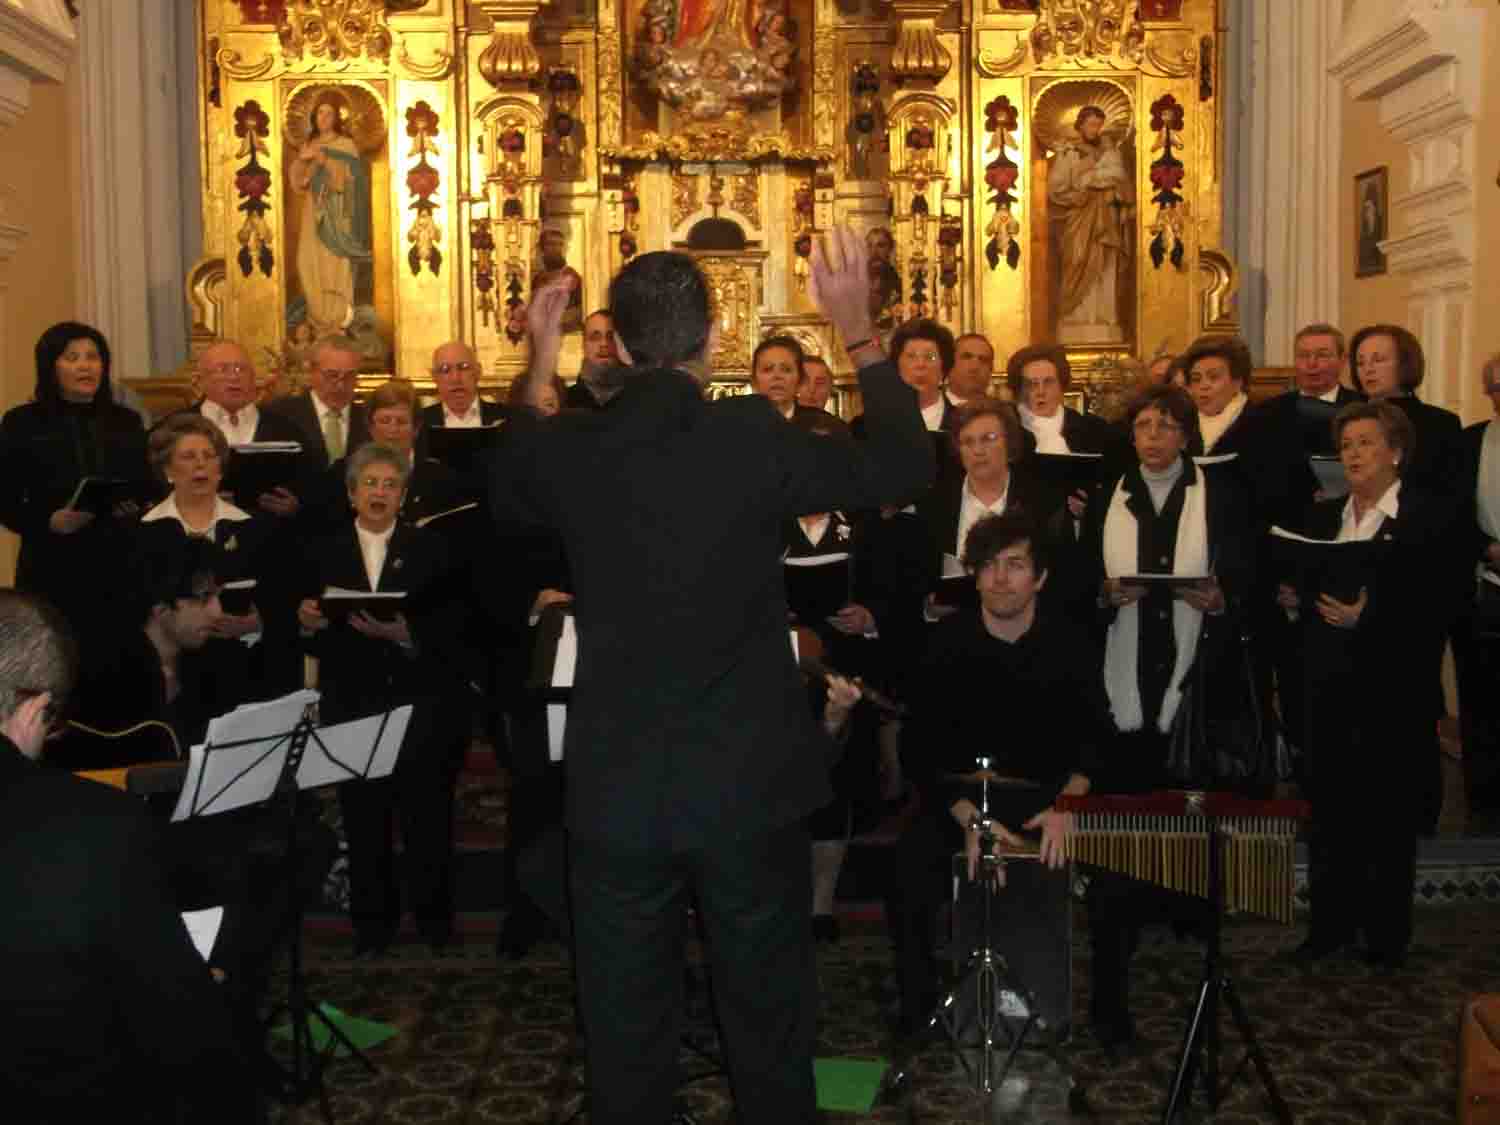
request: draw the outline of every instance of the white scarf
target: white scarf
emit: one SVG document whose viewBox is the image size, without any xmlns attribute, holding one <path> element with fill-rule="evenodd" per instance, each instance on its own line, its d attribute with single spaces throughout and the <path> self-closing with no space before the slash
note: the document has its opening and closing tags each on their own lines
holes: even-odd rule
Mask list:
<svg viewBox="0 0 1500 1125">
<path fill-rule="evenodd" d="M 1491 540 L 1500 540 L 1500 418 L 1487 424 L 1482 440 L 1477 487 L 1477 524 Z"/>
<path fill-rule="evenodd" d="M 1138 677 L 1140 607 L 1138 603 L 1118 608 L 1107 635 L 1104 666 L 1105 683 L 1115 724 L 1122 732 L 1142 729 L 1144 720 Z M 1205 474 L 1199 471 L 1195 482 L 1186 487 L 1174 548 L 1174 573 L 1197 574 L 1207 573 L 1208 559 Z M 1106 575 L 1112 578 L 1141 572 L 1137 521 L 1126 505 L 1128 496 L 1123 479 L 1116 486 L 1106 515 L 1103 532 L 1103 558 Z M 1169 732 L 1182 696 L 1182 684 L 1195 656 L 1203 614 L 1180 599 L 1173 599 L 1173 622 L 1176 652 L 1174 669 L 1156 721 L 1161 732 Z"/>
<path fill-rule="evenodd" d="M 1023 405 L 1019 409 L 1021 420 L 1026 429 L 1033 433 L 1037 443 L 1036 452 L 1044 454 L 1065 454 L 1071 452 L 1062 433 L 1066 410 L 1059 408 L 1051 418 L 1040 417 Z"/>
<path fill-rule="evenodd" d="M 1249 401 L 1247 395 L 1243 391 L 1236 394 L 1219 414 L 1210 417 L 1200 414 L 1198 420 L 1205 454 L 1211 452 L 1214 445 L 1239 416 Z"/>
</svg>

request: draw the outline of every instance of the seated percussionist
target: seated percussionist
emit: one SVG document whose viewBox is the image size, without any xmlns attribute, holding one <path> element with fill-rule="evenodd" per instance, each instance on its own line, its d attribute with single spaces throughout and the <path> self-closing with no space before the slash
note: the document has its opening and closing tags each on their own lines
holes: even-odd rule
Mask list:
<svg viewBox="0 0 1500 1125">
<path fill-rule="evenodd" d="M 339 791 L 349 854 L 356 955 L 379 956 L 395 937 L 401 914 L 401 896 L 397 888 L 391 819 L 399 814 L 409 882 L 409 901 L 420 932 L 436 952 L 446 947 L 453 935 L 453 788 L 469 730 L 468 689 L 461 661 L 453 655 L 462 630 L 462 608 L 453 597 L 453 571 L 442 536 L 398 522 L 410 470 L 406 452 L 371 442 L 348 457 L 345 477 L 355 519 L 311 548 L 305 573 L 306 593 L 297 613 L 311 653 L 319 657 L 320 717 L 326 723 L 342 722 L 412 703 L 416 706 L 392 777 L 343 784 Z M 353 591 L 403 594 L 398 611 L 388 614 L 355 611 L 334 622 L 325 592 L 330 586 Z"/>
<path fill-rule="evenodd" d="M 1107 704 L 1093 644 L 1064 618 L 1039 611 L 1038 597 L 1049 576 L 1045 539 L 1027 513 L 1009 511 L 977 520 L 965 538 L 963 560 L 979 588 L 980 608 L 958 612 L 936 626 L 908 698 L 911 713 L 902 738 L 903 767 L 921 792 L 922 811 L 899 841 L 892 899 L 887 905 L 897 957 L 903 1034 L 916 1034 L 925 1026 L 938 996 L 932 944 L 932 915 L 947 889 L 949 857 L 966 849 L 971 879 L 979 863 L 979 835 L 973 826 L 979 810 L 980 786 L 959 779 L 976 771 L 976 756 L 991 758 L 991 770 L 1003 780 L 989 788 L 996 846 L 1021 845 L 1027 835 L 1040 832 L 1040 863 L 1012 863 L 997 901 L 1004 952 L 1020 981 L 1036 994 L 1041 1016 L 1058 1032 L 1069 1021 L 1067 907 L 1067 879 L 1061 872 L 1071 818 L 1050 808 L 1055 796 L 1087 794 L 1092 763 L 1109 730 Z"/>
</svg>

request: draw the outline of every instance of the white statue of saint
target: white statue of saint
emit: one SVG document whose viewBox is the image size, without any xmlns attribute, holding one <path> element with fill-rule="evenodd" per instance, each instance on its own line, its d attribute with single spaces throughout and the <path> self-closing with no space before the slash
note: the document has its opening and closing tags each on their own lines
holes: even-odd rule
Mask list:
<svg viewBox="0 0 1500 1125">
<path fill-rule="evenodd" d="M 1054 157 L 1048 176 L 1049 210 L 1061 260 L 1057 310 L 1057 339 L 1062 344 L 1113 343 L 1126 338 L 1116 295 L 1119 270 L 1129 260 L 1132 243 L 1130 228 L 1134 210 L 1133 180 L 1117 142 L 1103 131 L 1107 116 L 1098 106 L 1083 106 L 1074 123 L 1078 139 L 1065 142 Z"/>
</svg>

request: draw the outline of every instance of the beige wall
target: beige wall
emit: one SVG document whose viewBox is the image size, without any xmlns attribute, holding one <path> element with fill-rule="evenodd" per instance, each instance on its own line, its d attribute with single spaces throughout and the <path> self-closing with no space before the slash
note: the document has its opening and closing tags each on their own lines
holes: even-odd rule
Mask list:
<svg viewBox="0 0 1500 1125">
<path fill-rule="evenodd" d="M 1476 318 L 1473 372 L 1466 372 L 1462 414 L 1466 423 L 1490 417 L 1493 409 L 1480 395 L 1478 370 L 1486 358 L 1500 351 L 1500 257 L 1492 249 L 1500 245 L 1500 153 L 1490 141 L 1500 133 L 1500 61 L 1500 20 L 1492 19 L 1484 57 L 1491 61 L 1485 70 L 1481 104 L 1481 117 L 1475 135 L 1482 140 L 1476 152 L 1478 190 L 1475 233 L 1477 246 L 1486 249 L 1476 255 L 1475 300 Z"/>
<path fill-rule="evenodd" d="M 1343 145 L 1341 156 L 1340 243 L 1340 327 L 1350 336 L 1364 325 L 1380 322 L 1404 325 L 1407 321 L 1406 282 L 1389 273 L 1367 278 L 1355 278 L 1356 213 L 1354 176 L 1380 166 L 1387 167 L 1390 194 L 1393 198 L 1405 190 L 1404 164 L 1407 150 L 1380 124 L 1378 101 L 1357 101 L 1346 90 L 1342 109 Z"/>
<path fill-rule="evenodd" d="M 65 86 L 37 84 L 31 90 L 31 107 L 14 127 L 0 127 L 0 179 L 8 193 L 5 220 L 28 231 L 11 261 L 0 268 L 0 376 L 0 409 L 7 409 L 30 398 L 35 378 L 33 348 L 40 333 L 55 322 L 76 316 L 74 223 L 68 91 Z M 7 584 L 12 580 L 16 543 L 14 535 L 0 532 L 0 581 Z"/>
</svg>

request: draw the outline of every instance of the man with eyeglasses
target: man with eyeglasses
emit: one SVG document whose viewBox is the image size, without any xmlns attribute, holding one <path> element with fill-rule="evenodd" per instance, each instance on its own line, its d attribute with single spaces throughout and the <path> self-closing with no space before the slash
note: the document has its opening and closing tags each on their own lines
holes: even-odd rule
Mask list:
<svg viewBox="0 0 1500 1125">
<path fill-rule="evenodd" d="M 40 1125 L 86 1120 L 137 1120 L 164 1109 L 172 1119 L 253 1120 L 256 1107 L 244 1058 L 236 1046 L 226 1000 L 188 938 L 169 885 L 159 832 L 136 798 L 39 763 L 49 734 L 73 687 L 74 661 L 65 627 L 48 606 L 12 590 L 2 590 L 0 599 L 0 785 L 0 891 L 8 907 L 0 915 L 0 982 L 7 1004 L 6 1030 L 0 1034 L 0 1088 L 7 1092 L 7 1115 Z"/>
<path fill-rule="evenodd" d="M 430 372 L 440 401 L 422 410 L 422 428 L 477 428 L 492 425 L 506 419 L 510 412 L 505 405 L 480 399 L 478 392 L 480 365 L 473 350 L 461 341 L 448 341 L 434 350 Z"/>
<path fill-rule="evenodd" d="M 300 394 L 284 396 L 266 405 L 267 412 L 279 414 L 295 425 L 319 472 L 370 439 L 365 412 L 354 404 L 361 356 L 354 342 L 347 337 L 329 336 L 319 341 L 314 350 L 308 389 Z"/>
<path fill-rule="evenodd" d="M 258 482 L 265 481 L 264 466 L 251 462 L 252 455 L 235 458 L 225 467 L 223 486 L 238 507 L 248 511 L 262 511 L 288 520 L 301 511 L 300 494 L 316 474 L 315 462 L 302 432 L 281 414 L 259 409 L 255 367 L 247 351 L 234 341 L 220 340 L 209 346 L 198 358 L 196 372 L 202 398 L 190 408 L 216 424 L 231 447 L 257 442 L 296 442 L 302 445 L 302 453 L 291 460 L 278 484 L 263 490 Z"/>
<path fill-rule="evenodd" d="M 1331 419 L 1344 405 L 1363 400 L 1363 394 L 1342 384 L 1341 375 L 1347 365 L 1345 338 L 1342 332 L 1332 324 L 1316 323 L 1301 327 L 1294 340 L 1294 388 L 1266 402 L 1267 412 L 1275 418 L 1283 434 L 1295 436 L 1305 456 L 1330 456 L 1334 454 Z"/>
</svg>

